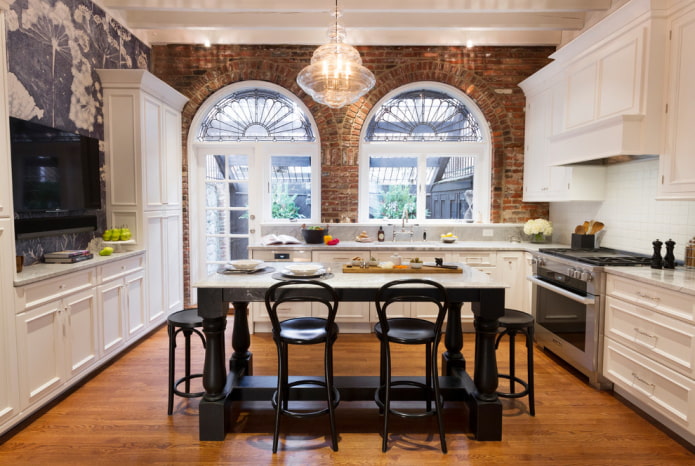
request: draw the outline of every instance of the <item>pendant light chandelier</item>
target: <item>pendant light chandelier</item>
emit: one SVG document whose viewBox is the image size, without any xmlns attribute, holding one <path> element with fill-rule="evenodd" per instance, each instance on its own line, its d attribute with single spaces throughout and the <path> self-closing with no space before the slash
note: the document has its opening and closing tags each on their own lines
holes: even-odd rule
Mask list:
<svg viewBox="0 0 695 466">
<path fill-rule="evenodd" d="M 338 0 L 335 4 L 335 22 L 330 26 L 328 34 L 331 43 L 320 46 L 313 54 L 310 65 L 306 66 L 297 77 L 297 84 L 317 102 L 333 108 L 340 108 L 355 102 L 372 88 L 375 83 L 375 78 L 372 72 L 362 65 L 362 61 L 359 53 L 355 48 L 342 42 L 345 38 L 345 29 L 339 22 L 340 13 L 338 9 Z"/>
</svg>

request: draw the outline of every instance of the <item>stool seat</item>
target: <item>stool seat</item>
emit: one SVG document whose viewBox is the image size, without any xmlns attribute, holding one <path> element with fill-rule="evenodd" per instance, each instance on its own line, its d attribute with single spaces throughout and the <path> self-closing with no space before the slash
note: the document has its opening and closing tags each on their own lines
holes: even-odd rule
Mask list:
<svg viewBox="0 0 695 466">
<path fill-rule="evenodd" d="M 495 348 L 497 349 L 501 340 L 505 335 L 509 335 L 509 361 L 510 369 L 509 374 L 497 374 L 501 378 L 510 380 L 510 387 L 509 392 L 497 392 L 498 396 L 506 398 L 519 398 L 528 396 L 529 404 L 529 415 L 535 416 L 534 384 L 533 369 L 533 352 L 534 318 L 530 314 L 514 309 L 504 309 L 504 315 L 498 319 L 498 325 L 501 330 L 496 339 L 495 344 Z M 524 334 L 526 338 L 527 356 L 527 379 L 526 381 L 516 376 L 515 371 L 515 338 L 518 333 Z M 524 389 L 520 392 L 516 392 L 515 385 L 520 384 Z"/>
<path fill-rule="evenodd" d="M 167 321 L 167 327 L 169 338 L 169 382 L 168 405 L 168 415 L 171 415 L 173 411 L 173 399 L 174 395 L 186 398 L 192 398 L 204 396 L 204 392 L 191 392 L 190 381 L 196 378 L 202 378 L 202 373 L 191 374 L 191 345 L 190 340 L 192 335 L 195 334 L 200 338 L 204 349 L 206 345 L 205 337 L 197 328 L 203 327 L 203 319 L 198 314 L 198 310 L 194 308 L 175 312 L 168 316 Z M 175 380 L 175 360 L 176 338 L 179 333 L 183 333 L 185 342 L 185 372 L 183 377 Z M 185 384 L 184 390 L 179 389 L 180 384 Z"/>
</svg>

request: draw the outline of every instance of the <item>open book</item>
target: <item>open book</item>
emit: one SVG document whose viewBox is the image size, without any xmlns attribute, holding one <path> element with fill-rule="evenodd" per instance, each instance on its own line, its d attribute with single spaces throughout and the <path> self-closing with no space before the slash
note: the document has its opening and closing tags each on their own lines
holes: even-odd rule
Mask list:
<svg viewBox="0 0 695 466">
<path fill-rule="evenodd" d="M 260 244 L 265 246 L 269 245 L 286 244 L 300 244 L 303 242 L 292 236 L 280 234 L 281 235 L 269 234 L 262 237 L 260 241 Z"/>
</svg>

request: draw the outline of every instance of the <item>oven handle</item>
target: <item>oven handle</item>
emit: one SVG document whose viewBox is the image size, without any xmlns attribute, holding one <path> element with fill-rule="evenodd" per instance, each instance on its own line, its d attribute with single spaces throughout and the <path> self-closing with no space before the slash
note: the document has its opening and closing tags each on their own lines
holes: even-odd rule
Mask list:
<svg viewBox="0 0 695 466">
<path fill-rule="evenodd" d="M 586 305 L 591 305 L 595 304 L 595 298 L 592 294 L 587 297 L 581 296 L 555 285 L 553 285 L 537 278 L 534 276 L 528 276 L 527 279 L 536 285 L 554 292 L 570 299 L 576 302 Z"/>
</svg>

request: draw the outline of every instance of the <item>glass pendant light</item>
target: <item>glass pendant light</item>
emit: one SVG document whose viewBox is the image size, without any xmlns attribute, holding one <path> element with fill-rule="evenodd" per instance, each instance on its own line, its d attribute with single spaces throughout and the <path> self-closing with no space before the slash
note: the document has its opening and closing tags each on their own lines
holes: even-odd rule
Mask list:
<svg viewBox="0 0 695 466">
<path fill-rule="evenodd" d="M 331 42 L 316 49 L 312 56 L 311 63 L 302 70 L 297 77 L 297 84 L 317 102 L 333 108 L 340 108 L 355 102 L 372 88 L 375 83 L 375 78 L 372 72 L 362 65 L 362 61 L 359 53 L 355 48 L 342 42 L 345 38 L 345 29 L 339 22 L 340 14 L 336 0 L 335 9 L 335 22 L 329 29 L 328 35 Z"/>
</svg>

